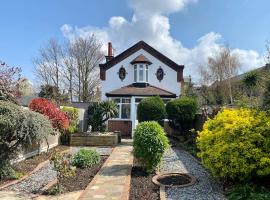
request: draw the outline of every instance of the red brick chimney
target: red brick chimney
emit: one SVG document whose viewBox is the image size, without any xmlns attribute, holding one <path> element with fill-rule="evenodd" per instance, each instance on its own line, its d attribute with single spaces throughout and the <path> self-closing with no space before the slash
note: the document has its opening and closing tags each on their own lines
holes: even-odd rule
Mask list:
<svg viewBox="0 0 270 200">
<path fill-rule="evenodd" d="M 113 51 L 112 44 L 110 41 L 108 44 L 108 55 L 106 57 L 106 62 L 110 61 L 114 56 L 113 55 Z"/>
</svg>

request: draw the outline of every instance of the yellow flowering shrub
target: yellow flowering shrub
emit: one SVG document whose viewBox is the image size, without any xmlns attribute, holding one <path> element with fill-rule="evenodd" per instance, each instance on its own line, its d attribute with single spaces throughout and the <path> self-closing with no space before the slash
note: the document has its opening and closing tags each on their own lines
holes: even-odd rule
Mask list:
<svg viewBox="0 0 270 200">
<path fill-rule="evenodd" d="M 221 178 L 227 178 L 235 180 L 246 180 L 255 176 L 265 176 L 270 175 L 270 120 L 265 112 L 259 112 L 254 110 L 241 108 L 243 109 L 225 109 L 218 114 L 215 118 L 207 120 L 202 131 L 198 133 L 197 141 L 197 145 L 200 151 L 198 155 L 202 160 L 203 165 L 209 169 L 214 176 Z"/>
</svg>

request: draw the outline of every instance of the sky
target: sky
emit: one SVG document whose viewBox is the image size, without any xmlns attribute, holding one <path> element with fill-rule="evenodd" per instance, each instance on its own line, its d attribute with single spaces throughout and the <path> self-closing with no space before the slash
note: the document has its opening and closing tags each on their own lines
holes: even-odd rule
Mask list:
<svg viewBox="0 0 270 200">
<path fill-rule="evenodd" d="M 260 67 L 264 64 L 265 48 L 266 41 L 270 39 L 270 14 L 269 10 L 270 0 L 168 0 L 71 0 L 1 0 L 0 13 L 0 59 L 12 66 L 18 66 L 22 68 L 23 75 L 32 81 L 36 81 L 33 71 L 33 60 L 38 54 L 38 50 L 46 44 L 51 37 L 61 41 L 71 40 L 75 37 L 84 37 L 94 33 L 99 40 L 104 43 L 104 49 L 110 40 L 113 44 L 116 55 L 142 39 L 179 64 L 185 64 L 184 75 L 191 74 L 196 80 L 199 76 L 199 67 L 205 65 L 208 57 L 212 55 L 223 45 L 228 45 L 234 54 L 240 58 L 242 64 L 240 73 Z"/>
</svg>

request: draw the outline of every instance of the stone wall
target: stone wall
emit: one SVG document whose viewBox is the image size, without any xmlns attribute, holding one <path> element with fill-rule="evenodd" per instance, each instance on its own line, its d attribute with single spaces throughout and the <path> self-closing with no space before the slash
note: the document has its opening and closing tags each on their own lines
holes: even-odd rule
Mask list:
<svg viewBox="0 0 270 200">
<path fill-rule="evenodd" d="M 70 138 L 70 145 L 73 146 L 116 146 L 118 143 L 118 135 L 113 133 L 108 135 L 106 134 L 102 135 L 98 135 L 80 134 L 72 134 Z"/>
</svg>

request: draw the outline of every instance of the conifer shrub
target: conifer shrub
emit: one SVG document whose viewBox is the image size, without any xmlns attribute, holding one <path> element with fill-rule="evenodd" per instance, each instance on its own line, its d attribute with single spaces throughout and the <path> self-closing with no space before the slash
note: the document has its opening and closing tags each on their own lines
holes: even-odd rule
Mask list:
<svg viewBox="0 0 270 200">
<path fill-rule="evenodd" d="M 166 149 L 169 147 L 169 143 L 168 139 L 165 134 L 164 130 L 157 122 L 151 121 L 149 122 L 143 122 L 139 124 L 135 130 L 134 138 L 133 143 L 134 151 L 134 155 L 138 160 L 139 161 L 146 172 L 152 172 L 158 168 L 161 163 L 164 154 Z"/>
<path fill-rule="evenodd" d="M 239 181 L 246 181 L 252 178 L 268 176 L 270 175 L 270 122 L 269 118 L 265 112 L 259 112 L 254 110 L 241 108 L 243 109 L 225 109 L 217 114 L 213 119 L 208 119 L 204 125 L 203 130 L 198 133 L 197 141 L 197 145 L 200 151 L 198 155 L 202 160 L 203 165 L 209 169 L 215 177 Z"/>
</svg>

